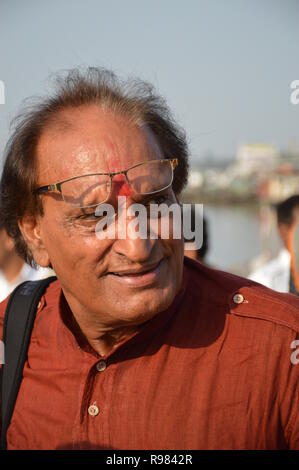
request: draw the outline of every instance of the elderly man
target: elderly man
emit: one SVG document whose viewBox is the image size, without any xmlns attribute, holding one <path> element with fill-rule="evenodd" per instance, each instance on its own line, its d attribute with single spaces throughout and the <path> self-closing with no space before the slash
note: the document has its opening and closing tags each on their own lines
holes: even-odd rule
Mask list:
<svg viewBox="0 0 299 470">
<path fill-rule="evenodd" d="M 85 74 L 74 70 L 60 83 L 57 93 L 23 115 L 8 145 L 1 185 L 4 206 L 2 214 L 7 231 L 13 236 L 23 257 L 44 267 L 52 266 L 58 279 L 49 286 L 39 302 L 21 382 L 7 435 L 7 449 L 299 449 L 298 394 L 298 366 L 293 346 L 299 331 L 299 300 L 294 295 L 277 293 L 251 281 L 209 268 L 184 257 L 184 237 L 149 237 L 97 237 L 98 208 L 108 203 L 116 210 L 119 196 L 126 197 L 126 205 L 141 204 L 148 210 L 152 204 L 172 204 L 177 201 L 187 178 L 188 154 L 184 133 L 177 127 L 164 101 L 155 94 L 150 86 L 140 82 L 122 83 L 112 73 L 90 68 Z M 7 304 L 7 300 L 0 305 L 2 322 Z"/>
</svg>

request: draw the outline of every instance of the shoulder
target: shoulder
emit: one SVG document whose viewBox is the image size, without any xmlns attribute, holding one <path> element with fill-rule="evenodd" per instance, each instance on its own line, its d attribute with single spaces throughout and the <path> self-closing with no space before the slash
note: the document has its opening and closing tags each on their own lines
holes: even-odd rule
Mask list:
<svg viewBox="0 0 299 470">
<path fill-rule="evenodd" d="M 60 284 L 58 280 L 54 280 L 54 282 L 51 282 L 47 287 L 41 298 L 39 310 L 41 310 L 47 305 L 51 306 L 51 304 L 56 303 L 61 291 Z M 4 338 L 3 337 L 3 329 L 5 314 L 7 307 L 11 294 L 3 300 L 0 304 L 0 339 Z"/>
<path fill-rule="evenodd" d="M 260 323 L 263 321 L 269 322 L 289 328 L 299 334 L 299 297 L 291 294 L 277 292 L 251 280 L 229 273 L 215 269 L 210 268 L 190 259 L 185 258 L 185 271 L 187 275 L 189 287 L 210 304 L 219 305 L 223 306 L 227 314 L 237 317 L 246 317 Z"/>
</svg>

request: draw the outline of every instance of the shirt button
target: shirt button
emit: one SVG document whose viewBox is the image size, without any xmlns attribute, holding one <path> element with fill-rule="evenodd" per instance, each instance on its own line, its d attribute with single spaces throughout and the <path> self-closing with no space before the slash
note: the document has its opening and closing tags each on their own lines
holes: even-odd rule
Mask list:
<svg viewBox="0 0 299 470">
<path fill-rule="evenodd" d="M 93 416 L 94 417 L 98 415 L 99 413 L 99 408 L 94 404 L 89 406 L 88 411 L 89 415 Z"/>
<path fill-rule="evenodd" d="M 244 302 L 244 296 L 241 294 L 235 294 L 233 297 L 233 302 L 236 304 L 240 304 Z"/>
<path fill-rule="evenodd" d="M 98 371 L 100 372 L 105 370 L 106 368 L 106 362 L 104 360 L 100 360 L 96 365 L 97 372 Z"/>
</svg>

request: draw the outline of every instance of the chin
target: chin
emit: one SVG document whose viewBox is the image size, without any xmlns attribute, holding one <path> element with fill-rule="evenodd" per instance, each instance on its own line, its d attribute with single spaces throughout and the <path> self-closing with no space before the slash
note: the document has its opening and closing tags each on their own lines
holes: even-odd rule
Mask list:
<svg viewBox="0 0 299 470">
<path fill-rule="evenodd" d="M 166 310 L 172 303 L 175 296 L 175 292 L 172 288 L 170 291 L 165 292 L 161 295 L 160 291 L 154 293 L 146 292 L 144 296 L 143 295 L 137 298 L 135 296 L 136 302 L 126 302 L 122 309 L 121 308 L 123 320 L 133 321 L 137 323 L 142 323 L 152 318 L 156 315 Z"/>
</svg>

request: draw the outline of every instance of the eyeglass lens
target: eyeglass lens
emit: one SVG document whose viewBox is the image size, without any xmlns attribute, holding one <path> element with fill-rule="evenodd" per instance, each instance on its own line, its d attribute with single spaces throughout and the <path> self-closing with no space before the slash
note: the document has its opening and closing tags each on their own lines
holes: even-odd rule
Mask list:
<svg viewBox="0 0 299 470">
<path fill-rule="evenodd" d="M 63 200 L 70 204 L 78 206 L 82 208 L 87 207 L 95 206 L 106 201 L 109 196 L 110 188 L 110 175 L 89 175 L 72 179 L 72 180 L 62 183 L 61 187 Z M 138 194 L 148 194 L 157 192 L 162 190 L 169 186 L 172 182 L 173 172 L 170 160 L 155 160 L 153 161 L 145 162 L 137 166 L 127 170 L 126 174 L 128 182 L 134 192 Z"/>
</svg>

